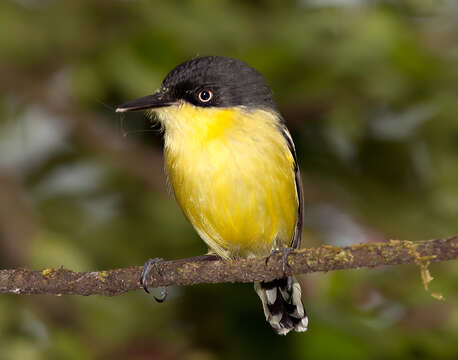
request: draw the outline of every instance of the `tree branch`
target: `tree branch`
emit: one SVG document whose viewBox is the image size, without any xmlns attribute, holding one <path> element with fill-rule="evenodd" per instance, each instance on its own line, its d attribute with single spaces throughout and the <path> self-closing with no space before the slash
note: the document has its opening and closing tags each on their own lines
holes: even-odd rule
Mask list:
<svg viewBox="0 0 458 360">
<path fill-rule="evenodd" d="M 326 245 L 316 248 L 296 250 L 288 256 L 287 274 L 300 274 L 367 267 L 372 268 L 386 265 L 409 264 L 417 264 L 424 269 L 430 263 L 458 259 L 458 236 L 417 242 L 393 240 L 379 243 L 364 243 L 342 248 Z M 93 272 L 75 272 L 64 269 L 46 269 L 42 271 L 35 271 L 22 269 L 0 270 L 0 293 L 26 294 L 99 295 L 114 296 L 140 288 L 139 279 L 142 267 L 137 266 L 119 269 Z M 274 254 L 266 262 L 266 258 L 255 258 L 232 261 L 215 260 L 211 261 L 195 261 L 186 259 L 163 262 L 152 268 L 148 283 L 153 287 L 173 285 L 190 285 L 202 283 L 269 281 L 283 276 L 281 254 Z"/>
</svg>

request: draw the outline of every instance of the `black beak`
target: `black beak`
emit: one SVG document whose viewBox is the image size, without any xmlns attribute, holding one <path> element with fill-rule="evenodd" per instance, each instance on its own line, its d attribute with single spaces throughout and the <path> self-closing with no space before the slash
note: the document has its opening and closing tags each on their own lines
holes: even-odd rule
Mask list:
<svg viewBox="0 0 458 360">
<path fill-rule="evenodd" d="M 133 100 L 123 104 L 117 107 L 116 112 L 121 112 L 136 111 L 148 109 L 164 107 L 169 106 L 173 104 L 173 102 L 166 98 L 168 97 L 162 93 L 159 92 L 152 95 L 150 95 Z"/>
</svg>

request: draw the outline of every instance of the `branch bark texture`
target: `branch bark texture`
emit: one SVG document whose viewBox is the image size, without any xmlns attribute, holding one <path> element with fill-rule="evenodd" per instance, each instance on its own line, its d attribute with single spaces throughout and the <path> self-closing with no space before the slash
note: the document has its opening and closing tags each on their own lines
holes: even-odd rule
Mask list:
<svg viewBox="0 0 458 360">
<path fill-rule="evenodd" d="M 303 249 L 292 252 L 288 257 L 287 274 L 300 274 L 348 269 L 371 268 L 387 265 L 416 264 L 424 268 L 430 263 L 458 259 L 458 236 L 417 242 L 394 240 L 377 243 L 364 243 L 342 248 L 326 245 L 316 248 Z M 113 296 L 141 288 L 139 280 L 142 266 L 90 272 L 74 272 L 63 268 L 38 271 L 22 269 L 0 270 L 0 293 L 24 294 L 89 295 L 100 295 Z M 275 254 L 268 258 L 255 258 L 230 261 L 217 260 L 207 261 L 180 260 L 164 261 L 153 267 L 147 283 L 152 287 L 175 285 L 192 285 L 202 283 L 241 282 L 269 281 L 283 276 L 281 254 Z"/>
</svg>

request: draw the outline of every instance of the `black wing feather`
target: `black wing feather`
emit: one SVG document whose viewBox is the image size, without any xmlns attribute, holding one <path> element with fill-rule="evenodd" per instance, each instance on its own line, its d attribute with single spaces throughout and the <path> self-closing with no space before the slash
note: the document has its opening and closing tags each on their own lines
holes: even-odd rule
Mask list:
<svg viewBox="0 0 458 360">
<path fill-rule="evenodd" d="M 292 155 L 294 160 L 294 164 L 295 182 L 298 200 L 298 215 L 294 233 L 291 242 L 291 247 L 295 249 L 300 248 L 303 223 L 303 193 L 301 177 L 299 168 L 294 144 L 291 136 L 288 130 L 284 124 L 280 125 L 280 130 L 283 136 L 287 142 L 288 147 Z"/>
</svg>

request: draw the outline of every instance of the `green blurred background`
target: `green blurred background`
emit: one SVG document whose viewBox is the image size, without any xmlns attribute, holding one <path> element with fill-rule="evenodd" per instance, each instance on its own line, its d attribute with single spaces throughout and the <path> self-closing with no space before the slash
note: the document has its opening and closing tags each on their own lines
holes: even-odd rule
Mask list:
<svg viewBox="0 0 458 360">
<path fill-rule="evenodd" d="M 454 1 L 367 1 L 358 0 L 238 1 L 113 1 L 1 0 L 0 5 L 0 267 L 24 267 L 37 269 L 62 266 L 81 271 L 141 265 L 149 257 L 177 258 L 198 255 L 207 250 L 168 193 L 162 163 L 160 130 L 140 114 L 114 114 L 115 105 L 153 92 L 172 66 L 197 55 L 224 55 L 242 59 L 261 71 L 266 76 L 295 140 L 303 176 L 306 202 L 303 246 L 339 245 L 391 239 L 419 240 L 458 234 L 458 4 Z M 442 293 L 446 301 L 438 301 L 423 289 L 417 265 L 307 275 L 300 278 L 310 321 L 308 333 L 276 336 L 265 322 L 260 302 L 249 284 L 225 284 L 170 288 L 169 300 L 159 305 L 141 291 L 112 298 L 0 295 L 0 360 L 19 359 L 295 359 L 458 359 L 458 263 L 432 264 L 432 292 Z"/>
</svg>

